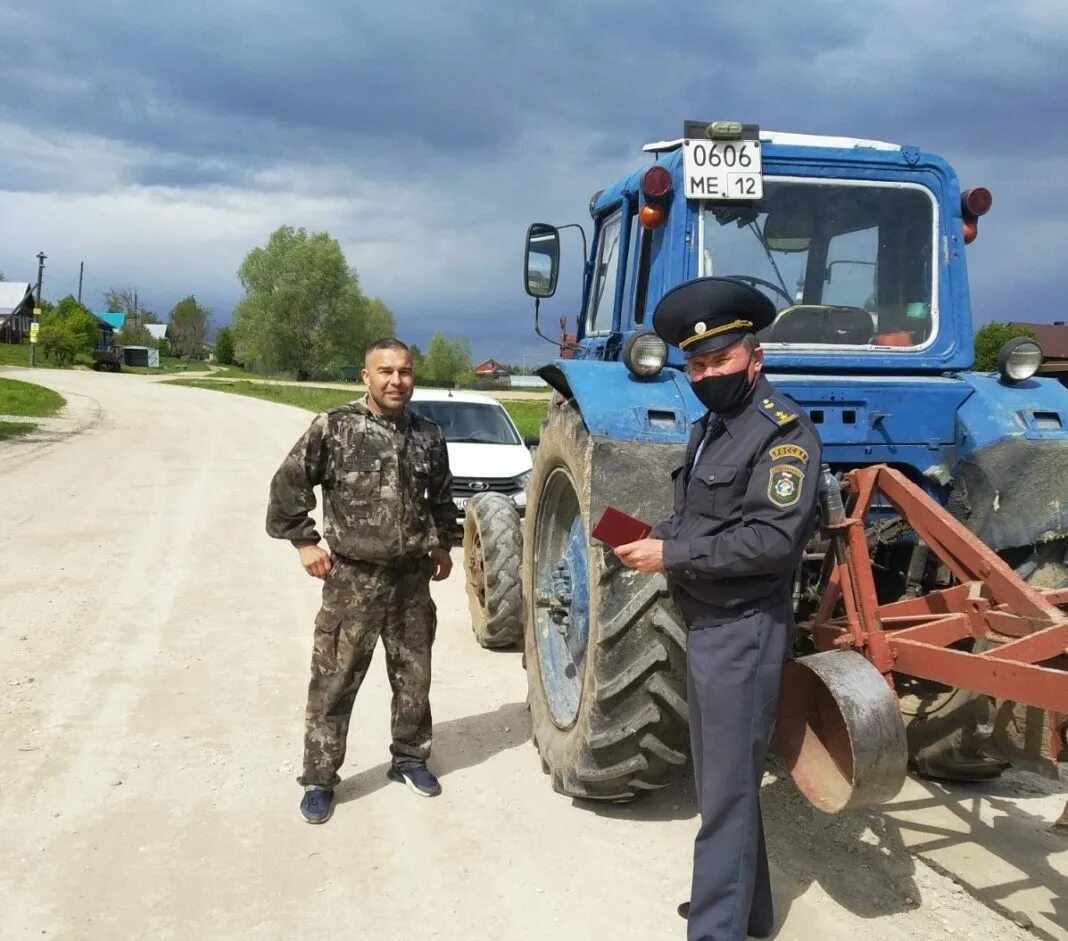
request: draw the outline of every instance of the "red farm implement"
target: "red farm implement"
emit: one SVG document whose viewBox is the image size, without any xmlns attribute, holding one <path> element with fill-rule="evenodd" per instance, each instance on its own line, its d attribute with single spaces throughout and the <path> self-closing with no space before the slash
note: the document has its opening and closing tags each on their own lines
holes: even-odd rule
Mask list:
<svg viewBox="0 0 1068 941">
<path fill-rule="evenodd" d="M 822 529 L 830 547 L 824 560 L 819 609 L 802 627 L 817 652 L 786 664 L 779 710 L 777 747 L 801 791 L 816 807 L 828 813 L 880 803 L 896 795 L 904 782 L 907 760 L 906 730 L 898 706 L 903 687 L 916 680 L 991 696 L 1000 714 L 1012 716 L 1019 755 L 1051 766 L 1061 748 L 1058 728 L 1068 713 L 1068 589 L 1045 590 L 1028 585 L 997 555 L 898 471 L 881 464 L 847 473 L 845 506 L 836 485 L 821 491 Z M 879 604 L 866 531 L 875 500 L 896 512 L 941 564 L 946 587 L 915 597 Z"/>
</svg>

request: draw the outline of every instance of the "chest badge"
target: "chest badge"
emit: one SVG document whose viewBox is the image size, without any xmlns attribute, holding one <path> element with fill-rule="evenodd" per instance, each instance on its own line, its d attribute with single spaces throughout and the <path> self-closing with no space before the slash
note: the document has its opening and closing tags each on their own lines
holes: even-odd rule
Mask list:
<svg viewBox="0 0 1068 941">
<path fill-rule="evenodd" d="M 768 490 L 768 497 L 771 503 L 780 508 L 788 508 L 796 504 L 799 500 L 801 495 L 804 477 L 804 472 L 795 467 L 787 465 L 776 465 L 771 468 Z"/>
</svg>

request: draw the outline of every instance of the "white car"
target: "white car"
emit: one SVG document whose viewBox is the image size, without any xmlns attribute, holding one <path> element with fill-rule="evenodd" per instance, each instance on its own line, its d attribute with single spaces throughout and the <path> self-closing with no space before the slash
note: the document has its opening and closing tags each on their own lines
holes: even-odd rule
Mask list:
<svg viewBox="0 0 1068 941">
<path fill-rule="evenodd" d="M 445 434 L 453 483 L 453 496 L 459 516 L 463 514 L 469 499 L 479 493 L 491 491 L 508 495 L 523 515 L 526 505 L 526 486 L 532 470 L 531 455 L 509 414 L 497 399 L 477 393 L 431 389 L 415 389 L 408 408 L 439 425 Z"/>
</svg>

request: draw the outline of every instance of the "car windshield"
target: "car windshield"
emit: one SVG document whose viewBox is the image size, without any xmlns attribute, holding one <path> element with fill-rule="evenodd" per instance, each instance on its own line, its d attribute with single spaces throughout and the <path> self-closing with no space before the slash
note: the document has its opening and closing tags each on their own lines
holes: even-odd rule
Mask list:
<svg viewBox="0 0 1068 941">
<path fill-rule="evenodd" d="M 481 403 L 457 401 L 437 401 L 413 400 L 408 404 L 411 410 L 439 425 L 445 433 L 446 441 L 453 443 L 479 443 L 503 445 L 517 445 L 522 443 L 502 406 Z"/>
<path fill-rule="evenodd" d="M 934 240 L 935 221 L 932 195 L 918 185 L 766 180 L 763 199 L 746 205 L 707 203 L 703 211 L 702 274 L 736 277 L 770 296 L 778 312 L 774 323 L 760 334 L 762 343 L 806 346 L 841 345 L 920 346 L 932 337 L 937 324 Z"/>
</svg>

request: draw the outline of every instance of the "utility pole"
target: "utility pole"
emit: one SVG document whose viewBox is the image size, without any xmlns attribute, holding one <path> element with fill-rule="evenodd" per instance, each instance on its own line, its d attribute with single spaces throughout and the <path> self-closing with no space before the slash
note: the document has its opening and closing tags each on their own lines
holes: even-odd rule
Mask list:
<svg viewBox="0 0 1068 941">
<path fill-rule="evenodd" d="M 79 282 L 77 299 L 79 306 L 81 303 L 84 268 L 84 260 L 80 264 Z"/>
<path fill-rule="evenodd" d="M 36 301 L 34 309 L 34 323 L 38 323 L 41 302 L 44 262 L 47 256 L 41 251 L 37 256 L 39 263 L 36 290 Z M 31 342 L 31 366 L 35 366 L 35 360 L 36 342 Z"/>
<path fill-rule="evenodd" d="M 138 312 L 138 295 L 136 289 L 134 293 L 133 312 L 133 325 L 136 326 L 137 324 Z"/>
</svg>

